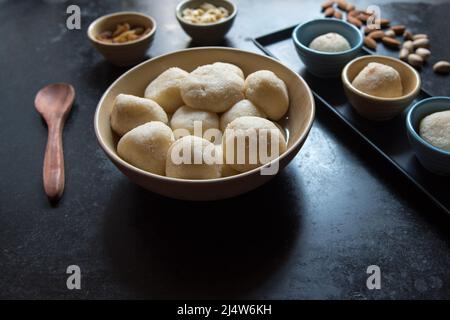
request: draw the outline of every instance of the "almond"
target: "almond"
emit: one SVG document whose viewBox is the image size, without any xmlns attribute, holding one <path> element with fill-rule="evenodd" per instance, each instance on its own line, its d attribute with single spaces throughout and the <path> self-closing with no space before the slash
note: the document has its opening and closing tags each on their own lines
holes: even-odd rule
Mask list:
<svg viewBox="0 0 450 320">
<path fill-rule="evenodd" d="M 354 25 L 358 27 L 361 27 L 362 25 L 362 21 L 357 18 L 351 16 L 347 16 L 347 21 Z"/>
<path fill-rule="evenodd" d="M 344 0 L 337 0 L 337 4 L 338 8 L 344 11 L 346 10 L 349 4 Z"/>
<path fill-rule="evenodd" d="M 382 27 L 388 27 L 390 23 L 390 20 L 389 19 L 385 19 L 381 18 L 383 19 L 379 19 L 379 22 Z"/>
<path fill-rule="evenodd" d="M 369 17 L 370 16 L 368 16 L 363 13 L 361 13 L 356 17 L 363 22 L 367 22 L 367 21 Z"/>
<path fill-rule="evenodd" d="M 402 47 L 406 49 L 411 53 L 413 52 L 414 48 L 413 41 L 409 40 L 408 40 L 403 43 Z"/>
<path fill-rule="evenodd" d="M 328 8 L 332 6 L 333 6 L 334 2 L 333 0 L 328 0 L 330 1 L 326 1 L 321 5 L 322 11 L 324 11 Z"/>
<path fill-rule="evenodd" d="M 334 18 L 338 19 L 342 19 L 343 16 L 341 12 L 337 10 L 335 10 L 334 14 Z"/>
<path fill-rule="evenodd" d="M 377 29 L 375 25 L 369 25 L 371 26 L 366 26 L 364 29 L 364 33 L 367 35 L 375 31 L 380 30 L 378 29 Z"/>
<path fill-rule="evenodd" d="M 404 33 L 406 29 L 407 28 L 403 25 L 395 25 L 397 26 L 392 26 L 390 29 L 394 31 L 396 35 L 400 35 L 404 34 Z"/>
<path fill-rule="evenodd" d="M 380 30 L 375 31 L 371 32 L 368 36 L 377 41 L 380 41 L 385 35 L 384 31 Z"/>
<path fill-rule="evenodd" d="M 424 61 L 428 59 L 429 58 L 431 54 L 430 50 L 429 50 L 425 48 L 417 48 L 415 52 L 415 54 L 419 55 L 420 56 L 421 56 Z"/>
<path fill-rule="evenodd" d="M 399 48 L 400 44 L 401 43 L 397 40 L 386 36 L 382 38 L 382 40 L 383 44 L 389 47 L 394 48 Z"/>
<path fill-rule="evenodd" d="M 345 10 L 346 12 L 350 12 L 354 10 L 355 10 L 355 5 L 351 4 L 348 4 Z"/>
<path fill-rule="evenodd" d="M 403 47 L 400 51 L 399 56 L 400 60 L 407 61 L 408 56 L 410 53 L 408 49 L 404 48 Z"/>
<path fill-rule="evenodd" d="M 427 38 L 420 38 L 413 41 L 414 48 L 428 48 L 429 46 L 429 39 Z"/>
<path fill-rule="evenodd" d="M 392 30 L 388 30 L 385 32 L 385 36 L 392 38 L 395 38 L 396 35 L 394 31 Z"/>
<path fill-rule="evenodd" d="M 433 71 L 436 73 L 446 74 L 450 73 L 450 62 L 446 61 L 438 61 L 440 62 L 435 63 L 433 67 Z"/>
<path fill-rule="evenodd" d="M 352 10 L 347 13 L 348 16 L 357 17 L 359 15 L 360 11 L 356 10 Z"/>
<path fill-rule="evenodd" d="M 422 67 L 423 63 L 423 61 L 422 57 L 418 55 L 413 53 L 414 54 L 409 54 L 407 58 L 407 62 L 411 65 L 417 68 L 418 68 Z"/>
<path fill-rule="evenodd" d="M 406 30 L 403 34 L 403 38 L 406 40 L 412 40 L 413 38 L 413 34 L 408 30 Z"/>
<path fill-rule="evenodd" d="M 366 36 L 364 39 L 364 45 L 368 48 L 374 50 L 376 50 L 377 44 L 375 40 L 369 36 Z"/>
<path fill-rule="evenodd" d="M 327 17 L 332 17 L 334 15 L 335 11 L 332 7 L 330 7 L 326 9 L 324 13 L 324 16 Z"/>
</svg>

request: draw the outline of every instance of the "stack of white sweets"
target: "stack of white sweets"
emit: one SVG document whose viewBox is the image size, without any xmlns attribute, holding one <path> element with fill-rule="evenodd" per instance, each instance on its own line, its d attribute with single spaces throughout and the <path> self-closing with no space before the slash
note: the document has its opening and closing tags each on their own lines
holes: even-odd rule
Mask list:
<svg viewBox="0 0 450 320">
<path fill-rule="evenodd" d="M 135 167 L 155 174 L 184 179 L 211 179 L 229 176 L 252 170 L 268 162 L 260 157 L 259 149 L 272 150 L 272 145 L 276 145 L 276 151 L 269 160 L 272 160 L 286 151 L 287 142 L 276 121 L 282 119 L 289 107 L 289 96 L 286 84 L 273 72 L 266 70 L 257 71 L 245 77 L 243 71 L 237 66 L 229 63 L 218 62 L 201 66 L 189 73 L 177 67 L 168 68 L 147 86 L 143 98 L 121 93 L 116 97 L 111 115 L 111 126 L 114 132 L 121 137 L 117 146 L 117 151 L 120 157 Z M 240 138 L 244 140 L 244 162 L 238 160 L 239 154 L 235 153 L 232 159 L 225 159 L 227 147 L 235 149 Z M 249 131 L 255 132 L 257 138 L 256 159 L 249 154 L 251 149 L 248 137 Z M 190 150 L 189 161 L 179 161 L 185 151 Z M 205 152 L 221 161 L 208 161 L 204 159 Z M 258 133 L 266 131 L 268 135 L 264 140 Z M 197 156 L 204 160 L 199 163 L 192 160 Z"/>
</svg>

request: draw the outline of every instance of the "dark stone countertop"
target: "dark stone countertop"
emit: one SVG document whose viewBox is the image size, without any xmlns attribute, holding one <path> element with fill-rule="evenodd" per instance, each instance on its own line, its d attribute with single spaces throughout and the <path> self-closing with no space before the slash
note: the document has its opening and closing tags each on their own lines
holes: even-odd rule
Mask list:
<svg viewBox="0 0 450 320">
<path fill-rule="evenodd" d="M 318 108 L 316 121 L 305 146 L 289 166 L 267 185 L 247 194 L 230 200 L 207 203 L 193 203 L 171 200 L 149 193 L 130 182 L 111 163 L 100 149 L 94 134 L 93 117 L 98 100 L 110 83 L 127 69 L 108 65 L 92 47 L 85 36 L 88 24 L 99 15 L 122 10 L 139 10 L 156 17 L 159 27 L 154 44 L 148 53 L 152 57 L 193 45 L 180 28 L 174 16 L 175 1 L 10 1 L 0 0 L 0 29 L 3 39 L 0 48 L 0 82 L 2 97 L 0 112 L 0 288 L 0 298 L 254 298 L 258 299 L 373 298 L 450 298 L 449 220 L 399 174 L 326 110 Z M 65 129 L 66 191 L 58 206 L 52 208 L 43 193 L 41 172 L 47 129 L 33 107 L 34 94 L 45 84 L 60 81 L 72 83 L 77 91 L 77 100 Z M 318 1 L 274 1 L 240 0 L 236 23 L 223 44 L 259 52 L 247 38 L 271 32 L 320 15 Z M 387 16 L 399 17 L 442 42 L 450 31 L 448 19 L 436 18 L 450 3 L 443 1 L 392 4 L 388 1 L 377 1 Z M 74 2 L 82 9 L 82 31 L 68 31 L 65 27 L 66 7 Z M 73 264 L 79 265 L 82 273 L 82 289 L 70 291 L 66 287 L 66 267 Z M 382 290 L 368 290 L 366 268 L 374 264 L 380 266 L 382 274 Z M 423 84 L 437 95 L 449 95 L 448 80 L 427 80 Z M 448 51 L 432 53 L 439 55 L 450 55 Z"/>
</svg>

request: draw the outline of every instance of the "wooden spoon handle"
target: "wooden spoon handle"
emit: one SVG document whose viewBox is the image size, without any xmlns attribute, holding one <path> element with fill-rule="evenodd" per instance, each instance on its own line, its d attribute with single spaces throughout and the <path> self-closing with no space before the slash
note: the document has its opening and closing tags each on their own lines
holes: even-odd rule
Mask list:
<svg viewBox="0 0 450 320">
<path fill-rule="evenodd" d="M 43 173 L 43 180 L 45 193 L 46 193 L 50 200 L 55 201 L 59 200 L 64 190 L 65 179 L 64 168 L 64 161 L 62 141 L 62 137 L 63 121 L 56 121 L 48 124 L 48 137 L 44 160 Z"/>
</svg>

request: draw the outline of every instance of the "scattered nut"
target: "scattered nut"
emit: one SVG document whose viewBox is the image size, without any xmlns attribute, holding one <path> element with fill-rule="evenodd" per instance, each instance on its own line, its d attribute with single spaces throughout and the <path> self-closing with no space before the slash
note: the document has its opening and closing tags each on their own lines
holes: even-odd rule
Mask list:
<svg viewBox="0 0 450 320">
<path fill-rule="evenodd" d="M 413 41 L 409 40 L 408 40 L 403 43 L 402 47 L 406 49 L 411 53 L 413 52 L 414 48 L 414 46 Z"/>
<path fill-rule="evenodd" d="M 338 8 L 344 11 L 346 10 L 349 4 L 344 0 L 337 0 L 337 4 Z"/>
<path fill-rule="evenodd" d="M 328 8 L 332 6 L 333 6 L 334 2 L 333 0 L 327 0 L 329 1 L 325 1 L 321 6 L 323 12 L 324 11 Z"/>
<path fill-rule="evenodd" d="M 413 53 L 414 54 L 409 54 L 407 58 L 407 62 L 411 65 L 417 68 L 418 68 L 422 67 L 423 63 L 423 61 L 422 57 L 418 55 Z"/>
<path fill-rule="evenodd" d="M 393 30 L 389 29 L 391 30 L 387 30 L 385 33 L 385 36 L 393 38 L 395 38 L 396 34 Z"/>
<path fill-rule="evenodd" d="M 399 48 L 400 44 L 401 43 L 397 40 L 389 37 L 384 36 L 382 39 L 383 44 L 391 48 Z"/>
<path fill-rule="evenodd" d="M 413 38 L 413 34 L 408 30 L 406 30 L 403 34 L 403 38 L 406 40 L 412 40 Z"/>
<path fill-rule="evenodd" d="M 355 5 L 351 4 L 348 4 L 345 10 L 343 11 L 350 12 L 352 11 L 355 10 Z"/>
<path fill-rule="evenodd" d="M 381 18 L 382 19 L 379 19 L 380 26 L 383 27 L 388 27 L 390 23 L 390 20 L 389 19 L 385 19 Z"/>
<path fill-rule="evenodd" d="M 333 16 L 335 11 L 332 7 L 329 7 L 325 10 L 324 15 L 326 17 L 331 17 Z"/>
<path fill-rule="evenodd" d="M 384 31 L 380 30 L 376 30 L 378 31 L 370 32 L 368 36 L 377 41 L 380 41 L 385 35 Z"/>
<path fill-rule="evenodd" d="M 429 46 L 429 39 L 427 38 L 418 38 L 420 39 L 413 40 L 414 49 L 415 48 L 428 48 Z"/>
<path fill-rule="evenodd" d="M 412 40 L 423 39 L 425 38 L 428 39 L 428 35 L 424 34 L 416 34 L 412 36 Z"/>
<path fill-rule="evenodd" d="M 357 17 L 360 12 L 357 10 L 352 10 L 347 13 L 348 16 Z"/>
<path fill-rule="evenodd" d="M 337 10 L 335 10 L 334 14 L 334 18 L 338 19 L 342 19 L 343 16 L 341 12 Z"/>
<path fill-rule="evenodd" d="M 357 18 L 351 16 L 347 16 L 347 21 L 354 25 L 358 27 L 361 27 L 362 25 L 362 21 Z"/>
<path fill-rule="evenodd" d="M 369 17 L 369 16 L 363 13 L 359 13 L 361 14 L 357 15 L 357 18 L 363 22 L 366 23 Z"/>
<path fill-rule="evenodd" d="M 446 74 L 450 73 L 450 62 L 446 61 L 439 61 L 433 65 L 433 70 L 435 73 Z"/>
<path fill-rule="evenodd" d="M 407 49 L 403 47 L 400 51 L 399 55 L 399 59 L 405 61 L 407 61 L 408 56 L 410 53 L 411 52 Z"/>
<path fill-rule="evenodd" d="M 404 33 L 406 29 L 407 28 L 403 25 L 395 25 L 397 26 L 392 26 L 391 29 L 392 30 L 394 31 L 396 35 L 400 35 L 404 34 Z"/>
<path fill-rule="evenodd" d="M 419 55 L 420 56 L 421 56 L 424 61 L 428 59 L 429 58 L 431 54 L 430 50 L 429 50 L 425 48 L 417 48 L 415 52 L 415 54 Z"/>
<path fill-rule="evenodd" d="M 370 36 L 366 36 L 364 39 L 364 45 L 368 48 L 374 50 L 376 50 L 377 44 L 375 40 L 371 37 Z"/>
</svg>

